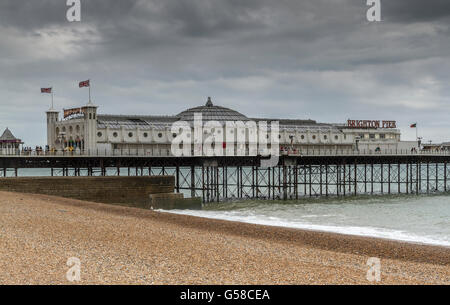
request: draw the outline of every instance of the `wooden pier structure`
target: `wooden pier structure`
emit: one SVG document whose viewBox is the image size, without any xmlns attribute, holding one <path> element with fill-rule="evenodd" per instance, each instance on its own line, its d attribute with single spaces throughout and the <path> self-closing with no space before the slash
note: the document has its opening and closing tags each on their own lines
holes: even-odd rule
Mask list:
<svg viewBox="0 0 450 305">
<path fill-rule="evenodd" d="M 121 175 L 135 176 L 154 175 L 171 175 L 175 177 L 176 191 L 192 197 L 201 197 L 204 203 L 225 201 L 235 199 L 252 199 L 281 200 L 315 197 L 360 195 L 365 194 L 416 194 L 442 192 L 450 190 L 448 163 L 450 162 L 450 152 L 390 152 L 376 153 L 321 151 L 295 155 L 280 156 L 279 162 L 275 167 L 265 168 L 260 166 L 262 157 L 151 157 L 131 154 L 121 155 L 42 155 L 0 156 L 0 177 L 20 176 L 21 169 L 38 168 L 48 168 L 51 176 L 98 176 Z"/>
</svg>

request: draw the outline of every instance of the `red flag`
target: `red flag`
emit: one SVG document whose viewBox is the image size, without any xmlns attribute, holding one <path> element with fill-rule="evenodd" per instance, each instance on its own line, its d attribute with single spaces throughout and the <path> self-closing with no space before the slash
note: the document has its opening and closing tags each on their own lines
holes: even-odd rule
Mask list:
<svg viewBox="0 0 450 305">
<path fill-rule="evenodd" d="M 87 81 L 83 81 L 79 83 L 79 88 L 86 87 L 90 87 L 90 82 L 88 79 Z"/>
<path fill-rule="evenodd" d="M 416 128 L 417 127 L 417 123 L 415 123 L 411 125 L 410 128 Z"/>
<path fill-rule="evenodd" d="M 52 88 L 41 88 L 41 93 L 52 93 Z"/>
</svg>

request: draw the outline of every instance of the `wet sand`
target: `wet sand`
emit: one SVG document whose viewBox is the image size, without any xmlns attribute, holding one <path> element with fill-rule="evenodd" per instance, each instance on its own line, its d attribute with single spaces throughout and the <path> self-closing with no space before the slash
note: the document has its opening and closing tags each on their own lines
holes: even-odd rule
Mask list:
<svg viewBox="0 0 450 305">
<path fill-rule="evenodd" d="M 368 258 L 377 257 L 381 259 L 381 284 L 450 284 L 450 248 L 399 242 L 395 241 L 285 228 L 272 227 L 199 218 L 81 201 L 49 196 L 0 192 L 0 284 L 72 284 L 66 278 L 68 257 L 78 257 L 81 262 L 81 284 L 372 284 L 366 279 Z"/>
</svg>

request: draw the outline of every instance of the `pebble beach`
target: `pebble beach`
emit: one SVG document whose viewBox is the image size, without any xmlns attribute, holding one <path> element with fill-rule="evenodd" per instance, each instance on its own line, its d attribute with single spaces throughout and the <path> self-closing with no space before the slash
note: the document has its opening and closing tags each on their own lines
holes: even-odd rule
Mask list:
<svg viewBox="0 0 450 305">
<path fill-rule="evenodd" d="M 167 284 L 401 284 L 450 284 L 450 248 L 400 242 L 388 240 L 285 228 L 272 227 L 208 219 L 69 199 L 50 196 L 0 192 L 0 284 Z M 367 262 L 370 257 L 379 257 L 381 264 L 381 282 L 369 282 L 366 277 L 368 269 Z M 69 267 L 66 261 L 73 256 L 81 261 L 79 282 L 71 282 L 65 277 Z"/>
</svg>

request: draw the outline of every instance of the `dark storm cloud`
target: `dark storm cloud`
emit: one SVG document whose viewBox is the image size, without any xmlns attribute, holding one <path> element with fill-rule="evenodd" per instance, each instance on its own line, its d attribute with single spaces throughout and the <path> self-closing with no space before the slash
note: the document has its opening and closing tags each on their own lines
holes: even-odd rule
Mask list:
<svg viewBox="0 0 450 305">
<path fill-rule="evenodd" d="M 449 1 L 382 0 L 382 22 L 377 24 L 366 22 L 366 0 L 160 0 L 82 0 L 82 22 L 69 24 L 66 20 L 66 0 L 1 0 L 0 5 L 0 71 L 2 96 L 0 116 L 0 128 L 11 127 L 29 143 L 45 143 L 45 118 L 43 113 L 48 105 L 48 96 L 39 95 L 39 86 L 55 86 L 55 102 L 59 108 L 77 106 L 85 101 L 87 92 L 76 87 L 77 81 L 92 78 L 94 101 L 99 104 L 101 113 L 123 113 L 172 114 L 203 103 L 209 95 L 218 104 L 237 109 L 250 116 L 310 118 L 322 121 L 342 122 L 349 118 L 397 119 L 400 126 L 408 126 L 410 121 L 441 122 L 448 128 L 446 114 L 450 109 L 450 75 Z M 430 137 L 447 140 L 445 130 L 430 124 L 421 128 Z M 413 135 L 409 129 L 404 129 L 407 138 Z"/>
</svg>

